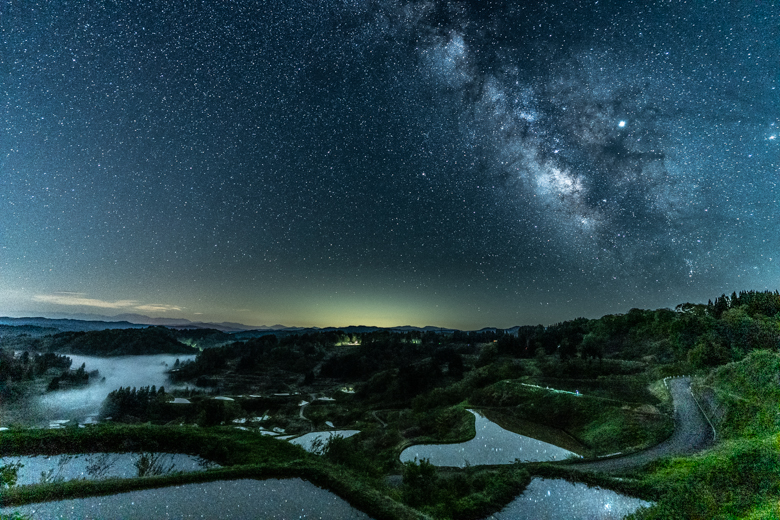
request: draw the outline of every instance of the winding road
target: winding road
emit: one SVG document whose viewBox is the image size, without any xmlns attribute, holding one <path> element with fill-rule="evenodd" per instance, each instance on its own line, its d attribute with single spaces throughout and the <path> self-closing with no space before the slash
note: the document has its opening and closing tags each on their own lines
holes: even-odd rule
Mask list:
<svg viewBox="0 0 780 520">
<path fill-rule="evenodd" d="M 587 471 L 596 471 L 608 473 L 618 473 L 633 470 L 662 457 L 678 455 L 688 455 L 699 451 L 711 445 L 714 439 L 713 431 L 693 397 L 690 388 L 690 377 L 683 377 L 666 380 L 673 400 L 675 429 L 671 437 L 665 441 L 647 450 L 624 456 L 572 465 L 571 468 Z"/>
</svg>

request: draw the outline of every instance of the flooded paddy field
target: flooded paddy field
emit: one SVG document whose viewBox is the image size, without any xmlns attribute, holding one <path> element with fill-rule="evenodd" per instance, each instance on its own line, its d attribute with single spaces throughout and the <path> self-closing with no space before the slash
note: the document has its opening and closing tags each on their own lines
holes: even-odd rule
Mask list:
<svg viewBox="0 0 780 520">
<path fill-rule="evenodd" d="M 218 481 L 128 492 L 113 495 L 31 504 L 17 507 L 0 509 L 0 514 L 9 514 L 14 511 L 27 515 L 33 520 L 70 519 L 78 518 L 83 520 L 113 518 L 121 518 L 127 520 L 146 520 L 153 518 L 199 519 L 203 518 L 238 519 L 258 518 L 271 519 L 316 518 L 326 520 L 369 520 L 369 516 L 353 507 L 334 494 L 306 481 L 297 479 L 242 480 Z"/>
<path fill-rule="evenodd" d="M 0 457 L 0 466 L 18 463 L 22 465 L 18 472 L 17 485 L 27 485 L 40 483 L 73 480 L 91 480 L 105 478 L 128 478 L 182 472 L 201 471 L 207 469 L 219 467 L 219 465 L 201 458 L 189 455 L 169 453 L 105 453 L 46 455 Z"/>
<path fill-rule="evenodd" d="M 333 430 L 335 431 L 312 432 L 290 440 L 291 443 L 301 446 L 307 451 L 312 452 L 317 452 L 317 449 L 327 444 L 328 441 L 334 437 L 339 436 L 344 438 L 348 438 L 361 432 L 358 430 Z"/>
<path fill-rule="evenodd" d="M 489 516 L 487 520 L 511 520 L 531 518 L 544 519 L 590 520 L 595 519 L 604 520 L 621 519 L 642 507 L 650 507 L 652 503 L 597 487 L 592 488 L 580 483 L 571 483 L 565 480 L 534 478 L 523 493 L 498 513 Z"/>
<path fill-rule="evenodd" d="M 570 457 L 579 457 L 578 454 L 560 447 L 506 430 L 477 412 L 469 410 L 475 417 L 476 436 L 467 442 L 454 444 L 425 444 L 415 445 L 405 449 L 400 456 L 402 462 L 427 459 L 435 466 L 463 467 L 470 465 L 510 464 L 517 460 L 528 462 L 563 460 Z"/>
</svg>

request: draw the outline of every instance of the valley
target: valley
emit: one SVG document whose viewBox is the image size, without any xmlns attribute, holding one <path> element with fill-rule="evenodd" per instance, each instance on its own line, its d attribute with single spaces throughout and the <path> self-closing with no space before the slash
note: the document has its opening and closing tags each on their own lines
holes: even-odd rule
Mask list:
<svg viewBox="0 0 780 520">
<path fill-rule="evenodd" d="M 2 515 L 29 514 L 26 504 L 211 482 L 299 478 L 325 488 L 371 518 L 502 518 L 539 487 L 567 495 L 566 502 L 587 504 L 588 485 L 618 493 L 598 503 L 631 518 L 769 518 L 780 497 L 777 454 L 780 363 L 780 297 L 775 293 L 742 293 L 710 305 L 681 304 L 677 309 L 641 310 L 589 320 L 580 319 L 548 326 L 466 332 L 376 330 L 362 333 L 331 331 L 236 338 L 218 331 L 179 331 L 162 327 L 78 333 L 3 329 L 0 453 L 3 458 Z M 216 464 L 212 469 L 96 480 L 14 481 L 14 456 L 158 452 L 188 454 Z M 52 388 L 51 380 L 85 382 Z M 574 509 L 571 518 L 596 514 Z M 560 487 L 563 481 L 585 486 Z"/>
</svg>

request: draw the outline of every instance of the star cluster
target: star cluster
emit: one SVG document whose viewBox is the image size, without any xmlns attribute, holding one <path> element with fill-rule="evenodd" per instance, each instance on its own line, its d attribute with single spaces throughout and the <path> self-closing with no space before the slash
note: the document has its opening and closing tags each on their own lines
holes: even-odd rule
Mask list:
<svg viewBox="0 0 780 520">
<path fill-rule="evenodd" d="M 394 0 L 309 2 L 235 0 L 222 2 L 4 2 L 0 8 L 4 127 L 0 139 L 0 310 L 6 313 L 129 312 L 260 325 L 432 324 L 460 328 L 538 323 L 702 300 L 736 290 L 778 288 L 777 186 L 780 152 L 780 15 L 774 2 L 745 0 L 728 3 L 602 1 L 456 2 Z"/>
</svg>

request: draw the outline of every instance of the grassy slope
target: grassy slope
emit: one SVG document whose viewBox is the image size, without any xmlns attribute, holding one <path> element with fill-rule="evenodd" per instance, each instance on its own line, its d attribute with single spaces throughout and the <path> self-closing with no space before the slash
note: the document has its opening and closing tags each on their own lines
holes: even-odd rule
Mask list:
<svg viewBox="0 0 780 520">
<path fill-rule="evenodd" d="M 528 473 L 520 467 L 493 469 L 476 468 L 435 476 L 427 481 L 430 490 L 415 509 L 404 503 L 409 486 L 396 489 L 388 487 L 382 475 L 376 475 L 370 464 L 373 453 L 356 443 L 357 438 L 344 439 L 346 454 L 342 452 L 341 460 L 309 454 L 296 445 L 228 427 L 199 428 L 195 427 L 103 424 L 84 429 L 74 428 L 62 430 L 21 430 L 6 432 L 1 435 L 0 454 L 83 453 L 101 451 L 166 451 L 199 455 L 224 465 L 221 469 L 199 472 L 130 479 L 111 479 L 95 481 L 75 481 L 14 487 L 0 492 L 0 507 L 45 501 L 109 494 L 133 490 L 227 479 L 252 478 L 302 478 L 331 491 L 374 518 L 403 520 L 429 518 L 428 513 L 444 518 L 471 519 L 482 518 L 499 509 L 520 493 L 530 480 Z M 473 415 L 458 409 L 452 416 L 473 434 Z M 470 422 L 462 421 L 463 417 L 471 418 Z"/>
<path fill-rule="evenodd" d="M 643 481 L 654 489 L 658 500 L 657 506 L 635 516 L 639 519 L 693 518 L 709 519 L 720 518 L 739 518 L 780 499 L 780 462 L 778 458 L 779 436 L 768 436 L 763 439 L 744 439 L 724 442 L 715 448 L 697 456 L 664 461 L 658 464 Z"/>
<path fill-rule="evenodd" d="M 369 418 L 362 435 L 349 439 L 356 459 L 344 464 L 314 457 L 289 444 L 229 428 L 207 428 L 103 425 L 92 428 L 61 431 L 29 430 L 1 434 L 0 453 L 45 453 L 154 450 L 194 453 L 232 467 L 213 472 L 116 482 L 110 484 L 75 482 L 4 491 L 0 504 L 108 493 L 123 489 L 227 478 L 298 476 L 326 487 L 376 518 L 421 518 L 419 509 L 438 517 L 479 518 L 509 501 L 526 484 L 528 473 L 493 471 L 439 473 L 434 503 L 418 505 L 418 512 L 404 504 L 402 493 L 386 486 L 380 473 L 369 468 L 383 450 L 395 451 L 407 443 L 399 433 L 414 427 L 421 431 L 414 441 L 462 441 L 473 436 L 473 418 L 463 410 L 467 403 L 461 402 L 456 407 L 383 412 L 380 416 L 390 423 L 387 430 L 374 423 L 360 404 L 348 415 Z M 569 474 L 565 468 L 541 465 L 529 466 L 530 473 L 542 476 L 564 476 L 570 480 L 591 479 L 595 483 L 659 502 L 655 508 L 637 514 L 637 518 L 773 518 L 780 502 L 779 422 L 780 392 L 780 355 L 758 350 L 741 361 L 720 367 L 697 383 L 697 392 L 713 413 L 720 438 L 725 439 L 719 446 L 699 456 L 661 461 L 629 485 L 596 476 Z M 614 447 L 636 446 L 656 442 L 669 431 L 669 418 L 650 417 L 639 408 L 653 404 L 665 411 L 668 407 L 663 395 L 642 396 L 642 376 L 620 376 L 607 382 L 601 378 L 567 382 L 595 392 L 593 396 L 576 396 L 523 386 L 519 382 L 543 382 L 532 371 L 534 360 L 529 360 L 525 378 L 509 373 L 509 381 L 486 381 L 492 366 L 474 370 L 464 380 L 432 393 L 427 401 L 466 399 L 472 404 L 507 407 L 517 417 L 565 428 L 583 443 L 600 452 L 618 451 Z M 621 400 L 620 385 L 630 385 L 632 400 Z M 311 414 L 324 421 L 331 413 Z M 385 470 L 399 463 L 388 459 Z"/>
<path fill-rule="evenodd" d="M 727 364 L 713 371 L 708 377 L 698 382 L 695 389 L 702 397 L 707 406 L 708 415 L 712 418 L 719 436 L 726 439 L 737 438 L 756 438 L 780 431 L 780 362 L 780 355 L 764 350 L 754 352 L 740 362 Z"/>
<path fill-rule="evenodd" d="M 653 488 L 658 501 L 657 506 L 635 516 L 642 519 L 683 518 L 767 518 L 779 518 L 778 509 L 780 502 L 780 439 L 778 432 L 778 411 L 780 407 L 780 390 L 777 385 L 780 374 L 780 355 L 767 351 L 755 351 L 741 361 L 728 364 L 716 369 L 699 384 L 697 390 L 710 404 L 710 412 L 714 412 L 715 424 L 721 442 L 714 448 L 696 456 L 662 461 L 657 464 L 644 479 L 644 483 Z"/>
<path fill-rule="evenodd" d="M 487 387 L 474 396 L 474 400 L 478 405 L 512 407 L 512 413 L 523 419 L 563 430 L 596 454 L 605 454 L 647 447 L 660 442 L 671 434 L 673 424 L 669 416 L 656 413 L 647 413 L 640 403 L 631 403 L 619 400 L 580 394 L 575 395 L 526 386 L 519 381 L 502 381 Z"/>
</svg>

